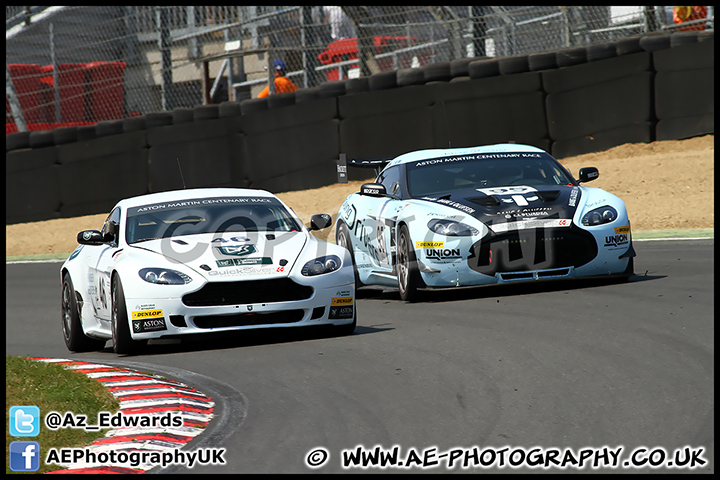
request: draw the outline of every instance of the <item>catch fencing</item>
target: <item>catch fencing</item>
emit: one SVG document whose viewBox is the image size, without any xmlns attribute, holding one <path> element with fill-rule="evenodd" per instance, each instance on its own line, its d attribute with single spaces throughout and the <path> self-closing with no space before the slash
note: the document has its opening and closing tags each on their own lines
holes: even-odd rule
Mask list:
<svg viewBox="0 0 720 480">
<path fill-rule="evenodd" d="M 714 8 L 709 5 L 699 17 L 686 15 L 682 23 L 675 23 L 672 7 L 550 6 L 86 6 L 31 7 L 6 6 L 6 133 L 89 124 L 227 101 L 240 101 L 253 98 L 269 82 L 273 60 L 285 61 L 289 77 L 302 89 L 335 81 L 468 58 L 505 57 L 583 46 L 597 45 L 644 33 L 680 29 L 714 29 Z"/>
</svg>

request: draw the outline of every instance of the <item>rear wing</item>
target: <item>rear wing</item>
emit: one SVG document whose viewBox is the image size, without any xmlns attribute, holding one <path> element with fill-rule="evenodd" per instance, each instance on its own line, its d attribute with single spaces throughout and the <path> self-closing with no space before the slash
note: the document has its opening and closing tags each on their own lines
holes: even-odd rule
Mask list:
<svg viewBox="0 0 720 480">
<path fill-rule="evenodd" d="M 347 159 L 345 154 L 340 154 L 337 163 L 337 167 L 338 183 L 348 183 L 347 167 L 368 168 L 375 168 L 375 175 L 376 177 L 386 165 L 396 157 L 384 157 L 360 159 Z"/>
</svg>

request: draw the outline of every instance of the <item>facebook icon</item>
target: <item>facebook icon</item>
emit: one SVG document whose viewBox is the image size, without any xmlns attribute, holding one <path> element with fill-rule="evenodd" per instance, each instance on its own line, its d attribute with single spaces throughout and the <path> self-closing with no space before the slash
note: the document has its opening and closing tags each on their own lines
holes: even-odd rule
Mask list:
<svg viewBox="0 0 720 480">
<path fill-rule="evenodd" d="M 11 471 L 20 472 L 33 472 L 39 470 L 40 466 L 40 446 L 38 442 L 30 441 L 14 441 L 10 443 L 9 452 L 9 464 Z"/>
</svg>

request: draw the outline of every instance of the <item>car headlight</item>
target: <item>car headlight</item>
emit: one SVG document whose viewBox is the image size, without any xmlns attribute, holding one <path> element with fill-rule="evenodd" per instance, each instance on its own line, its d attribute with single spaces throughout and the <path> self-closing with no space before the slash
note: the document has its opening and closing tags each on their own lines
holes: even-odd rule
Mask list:
<svg viewBox="0 0 720 480">
<path fill-rule="evenodd" d="M 447 236 L 474 236 L 479 234 L 479 231 L 475 228 L 469 225 L 457 221 L 442 219 L 433 219 L 428 222 L 428 228 L 435 233 Z"/>
<path fill-rule="evenodd" d="M 332 272 L 340 268 L 341 264 L 341 261 L 339 257 L 334 255 L 330 255 L 317 258 L 306 263 L 301 270 L 301 274 L 304 276 L 312 276 L 324 274 Z"/>
<path fill-rule="evenodd" d="M 172 285 L 181 285 L 189 283 L 192 281 L 191 277 L 181 272 L 175 270 L 158 268 L 144 268 L 139 271 L 139 276 L 146 282 L 155 284 Z"/>
<path fill-rule="evenodd" d="M 615 208 L 609 206 L 605 206 L 593 210 L 585 214 L 582 219 L 582 224 L 585 226 L 596 226 L 612 222 L 618 218 L 618 214 Z"/>
</svg>

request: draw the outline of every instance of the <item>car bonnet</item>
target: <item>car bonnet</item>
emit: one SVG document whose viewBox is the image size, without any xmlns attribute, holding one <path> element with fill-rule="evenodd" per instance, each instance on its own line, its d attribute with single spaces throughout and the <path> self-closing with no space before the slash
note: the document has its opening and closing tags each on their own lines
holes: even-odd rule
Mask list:
<svg viewBox="0 0 720 480">
<path fill-rule="evenodd" d="M 165 256 L 170 264 L 184 264 L 203 276 L 208 280 L 217 280 L 224 279 L 233 280 L 287 276 L 307 242 L 307 234 L 303 232 L 229 232 L 223 233 L 192 235 L 153 240 L 132 245 L 133 248 L 147 250 Z"/>
<path fill-rule="evenodd" d="M 575 186 L 509 186 L 492 188 L 464 190 L 442 195 L 432 195 L 414 199 L 421 202 L 444 206 L 475 218 L 496 231 L 503 230 L 513 224 L 529 220 L 555 220 L 572 219 L 579 204 L 581 189 Z"/>
</svg>

